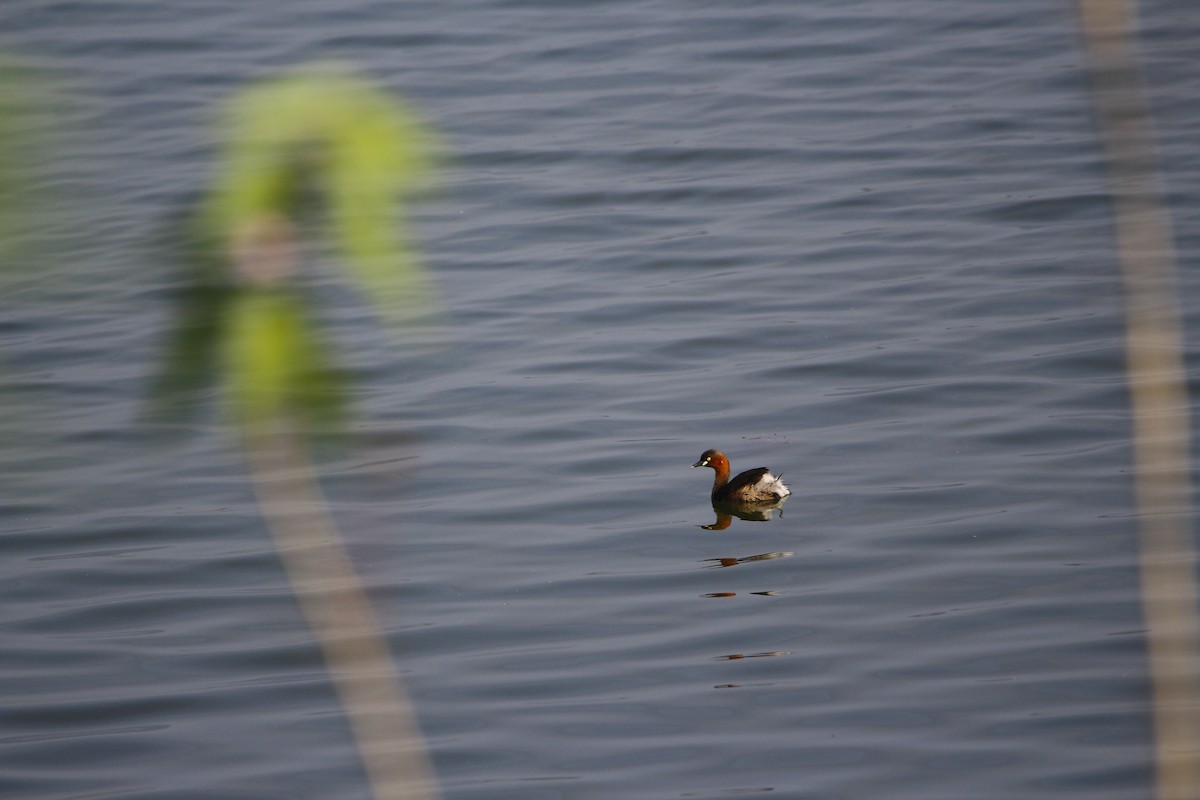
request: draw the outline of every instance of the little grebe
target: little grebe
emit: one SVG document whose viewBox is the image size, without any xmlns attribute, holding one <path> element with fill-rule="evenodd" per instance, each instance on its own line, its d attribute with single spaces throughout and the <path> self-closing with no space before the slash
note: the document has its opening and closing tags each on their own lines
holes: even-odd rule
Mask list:
<svg viewBox="0 0 1200 800">
<path fill-rule="evenodd" d="M 709 448 L 692 467 L 709 467 L 716 471 L 711 496 L 713 503 L 767 503 L 779 501 L 791 494 L 790 489 L 783 484 L 779 477 L 771 474 L 768 468 L 762 467 L 744 471 L 729 481 L 730 467 L 727 457 L 718 450 Z"/>
</svg>

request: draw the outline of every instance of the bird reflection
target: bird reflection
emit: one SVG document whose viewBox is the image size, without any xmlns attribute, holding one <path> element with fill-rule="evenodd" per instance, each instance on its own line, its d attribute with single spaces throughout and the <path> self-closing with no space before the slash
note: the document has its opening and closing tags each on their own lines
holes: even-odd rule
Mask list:
<svg viewBox="0 0 1200 800">
<path fill-rule="evenodd" d="M 712 524 L 698 526 L 703 529 L 710 530 L 726 530 L 732 523 L 732 518 L 736 517 L 746 521 L 769 521 L 777 510 L 782 517 L 782 507 L 787 498 L 783 498 L 769 503 L 735 503 L 725 502 L 713 504 L 713 510 L 716 515 L 716 519 Z"/>
<path fill-rule="evenodd" d="M 723 557 L 703 559 L 701 563 L 714 562 L 710 564 L 711 568 L 722 568 L 735 566 L 740 564 L 789 557 L 795 554 L 792 552 L 771 552 L 767 553 L 754 555 L 743 557 Z"/>
<path fill-rule="evenodd" d="M 768 498 L 759 495 L 756 500 L 745 500 L 715 499 L 728 475 L 728 466 L 723 456 L 715 451 L 708 451 L 695 466 L 712 466 L 717 472 L 712 505 L 716 518 L 712 524 L 698 526 L 703 529 L 718 531 L 729 528 L 734 517 L 747 521 L 761 522 L 771 520 L 777 510 L 782 517 L 782 507 L 789 492 L 780 484 L 784 494 Z M 745 556 L 733 556 L 709 558 L 700 561 L 709 568 L 720 569 L 756 562 L 791 557 L 793 552 L 768 552 Z M 716 660 L 728 661 L 789 655 L 789 651 L 762 651 L 758 652 L 737 652 L 714 656 Z M 736 598 L 738 591 L 716 591 L 702 594 L 701 597 L 712 599 Z M 735 479 L 735 483 L 747 476 L 758 478 L 760 472 L 777 481 L 764 469 L 750 471 Z M 776 597 L 779 593 L 774 590 L 760 590 L 745 593 L 762 597 Z M 739 683 L 718 684 L 716 688 L 737 688 Z M 721 458 L 715 467 L 709 463 L 714 453 Z"/>
<path fill-rule="evenodd" d="M 767 652 L 747 653 L 739 653 L 727 654 L 713 657 L 716 660 L 739 660 L 749 658 L 776 657 L 779 656 L 790 655 L 791 651 L 765 651 Z"/>
<path fill-rule="evenodd" d="M 733 597 L 737 596 L 737 592 L 716 592 L 712 593 L 706 593 L 700 596 L 708 598 L 718 598 Z M 767 596 L 769 597 L 778 596 L 778 592 L 771 590 L 765 591 L 755 591 L 749 592 L 746 594 L 761 596 Z"/>
</svg>

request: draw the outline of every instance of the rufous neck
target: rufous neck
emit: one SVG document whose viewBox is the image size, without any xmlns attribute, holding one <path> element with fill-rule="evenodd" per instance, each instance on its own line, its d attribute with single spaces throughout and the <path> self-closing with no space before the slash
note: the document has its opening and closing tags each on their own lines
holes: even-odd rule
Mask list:
<svg viewBox="0 0 1200 800">
<path fill-rule="evenodd" d="M 715 473 L 713 487 L 714 492 L 723 486 L 728 482 L 729 476 L 729 466 L 727 461 L 723 459 L 718 459 L 713 461 L 711 465 Z"/>
</svg>

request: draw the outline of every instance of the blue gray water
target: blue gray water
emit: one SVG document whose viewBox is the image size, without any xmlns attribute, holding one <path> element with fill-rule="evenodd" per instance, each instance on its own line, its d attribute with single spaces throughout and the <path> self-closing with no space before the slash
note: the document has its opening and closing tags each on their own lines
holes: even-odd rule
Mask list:
<svg viewBox="0 0 1200 800">
<path fill-rule="evenodd" d="M 0 590 L 0 796 L 16 798 L 365 798 L 351 738 L 255 506 L 237 452 L 207 417 L 176 444 L 153 443 L 134 423 L 179 281 L 160 232 L 210 176 L 214 104 L 249 81 L 311 59 L 345 59 L 420 106 L 450 147 L 442 191 L 413 212 L 444 312 L 432 345 L 392 341 L 352 296 L 330 288 L 328 316 L 360 381 L 355 448 L 326 462 L 326 491 L 386 627 L 449 800 L 640 798 L 1149 798 L 1150 722 L 1138 593 L 1122 301 L 1111 215 L 1072 4 L 1036 2 L 596 2 L 69 2 L 7 0 L 0 8 L 0 48 L 33 56 L 60 81 L 72 132 L 47 171 L 74 233 L 61 243 L 48 290 L 16 280 L 0 310 L 3 379 L 18 390 L 3 410 Z M 1185 309 L 1198 307 L 1197 17 L 1185 3 L 1143 4 L 1145 60 L 1183 268 L 1179 293 Z M 709 472 L 688 468 L 708 446 L 726 450 L 736 469 L 770 465 L 794 488 L 781 517 L 710 532 Z"/>
</svg>

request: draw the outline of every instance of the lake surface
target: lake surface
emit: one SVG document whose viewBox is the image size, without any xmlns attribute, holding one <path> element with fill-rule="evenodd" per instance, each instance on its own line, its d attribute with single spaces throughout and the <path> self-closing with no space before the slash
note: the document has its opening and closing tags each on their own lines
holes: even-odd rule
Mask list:
<svg viewBox="0 0 1200 800">
<path fill-rule="evenodd" d="M 3 381 L 16 389 L 2 411 L 0 796 L 16 798 L 360 798 L 368 794 L 346 722 L 260 517 L 237 450 L 208 417 L 176 443 L 156 443 L 134 422 L 163 340 L 180 271 L 160 242 L 165 225 L 211 177 L 216 104 L 249 82 L 310 59 L 344 59 L 414 102 L 442 134 L 451 153 L 440 192 L 413 212 L 444 311 L 434 346 L 391 340 L 355 297 L 329 286 L 328 318 L 358 378 L 356 446 L 324 463 L 325 489 L 410 689 L 447 800 L 642 798 L 1149 798 L 1153 791 L 1150 705 L 1138 579 L 1122 293 L 1112 214 L 1072 3 L 1033 2 L 595 2 L 66 2 L 7 0 L 0 8 L 0 49 L 32 56 L 59 81 L 71 130 L 48 174 L 72 229 L 46 282 L 13 281 L 0 308 Z M 1194 330 L 1199 299 L 1198 18 L 1186 3 L 1145 2 L 1141 41 L 1182 268 L 1178 297 Z M 707 447 L 723 448 L 737 470 L 768 464 L 794 488 L 781 516 L 710 531 L 709 471 L 688 468 Z"/>
</svg>

